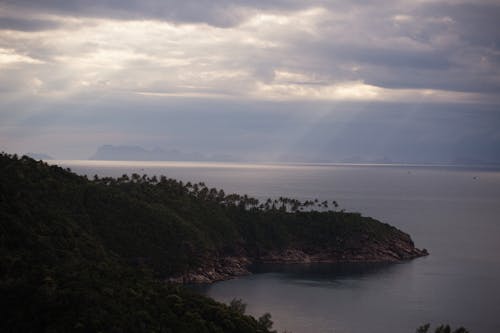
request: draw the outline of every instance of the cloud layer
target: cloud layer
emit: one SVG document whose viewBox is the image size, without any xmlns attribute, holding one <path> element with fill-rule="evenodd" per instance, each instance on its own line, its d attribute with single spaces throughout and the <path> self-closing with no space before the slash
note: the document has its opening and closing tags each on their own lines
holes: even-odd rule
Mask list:
<svg viewBox="0 0 500 333">
<path fill-rule="evenodd" d="M 75 114 L 88 113 L 88 121 L 99 128 L 101 120 L 120 112 L 127 118 L 140 117 L 142 109 L 155 119 L 179 103 L 192 111 L 193 122 L 202 114 L 221 116 L 213 110 L 206 110 L 205 105 L 219 105 L 228 115 L 236 111 L 236 120 L 244 121 L 246 113 L 253 109 L 264 119 L 273 119 L 281 108 L 294 109 L 285 118 L 290 119 L 302 111 L 303 124 L 289 129 L 292 133 L 304 131 L 309 113 L 338 112 L 348 103 L 358 110 L 372 109 L 366 120 L 392 105 L 398 105 L 403 114 L 423 107 L 458 111 L 447 116 L 465 122 L 464 110 L 496 110 L 500 104 L 500 5 L 494 1 L 352 1 L 201 1 L 27 1 L 0 1 L 0 133 L 5 149 L 25 147 L 13 133 L 30 132 L 27 128 L 43 131 L 56 125 L 61 129 L 86 127 L 75 120 Z M 108 124 L 104 131 L 121 133 L 120 138 L 101 137 L 98 144 L 126 141 L 125 124 L 115 128 Z M 476 142 L 498 142 L 477 129 Z M 247 133 L 249 141 L 260 132 L 262 124 L 257 124 Z M 95 143 L 83 133 L 78 142 L 87 147 Z M 317 156 L 331 157 L 334 153 L 318 149 Z M 133 102 L 137 109 L 126 108 L 123 101 Z M 46 120 L 37 125 L 32 119 Z M 444 121 L 436 112 L 436 121 Z M 231 130 L 222 126 L 218 132 Z M 168 141 L 165 136 L 156 143 Z"/>
</svg>

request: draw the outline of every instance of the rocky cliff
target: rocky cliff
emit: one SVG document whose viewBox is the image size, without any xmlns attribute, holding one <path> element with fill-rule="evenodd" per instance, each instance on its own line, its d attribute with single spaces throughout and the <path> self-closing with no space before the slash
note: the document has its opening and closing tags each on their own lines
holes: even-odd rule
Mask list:
<svg viewBox="0 0 500 333">
<path fill-rule="evenodd" d="M 370 239 L 367 235 L 362 235 L 356 240 L 350 240 L 349 244 L 343 249 L 333 247 L 327 248 L 287 248 L 279 250 L 275 250 L 253 256 L 249 255 L 227 256 L 214 254 L 207 257 L 204 265 L 196 269 L 168 278 L 167 282 L 188 284 L 201 283 L 210 283 L 233 278 L 244 275 L 251 274 L 250 268 L 251 264 L 264 263 L 291 264 L 355 262 L 397 262 L 429 255 L 427 250 L 416 248 L 409 235 L 399 231 L 395 237 L 384 242 Z"/>
</svg>

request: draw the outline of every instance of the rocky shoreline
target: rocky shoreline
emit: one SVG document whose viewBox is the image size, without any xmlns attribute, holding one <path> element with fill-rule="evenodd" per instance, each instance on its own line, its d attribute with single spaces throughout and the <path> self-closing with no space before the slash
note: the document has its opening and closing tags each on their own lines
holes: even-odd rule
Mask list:
<svg viewBox="0 0 500 333">
<path fill-rule="evenodd" d="M 359 262 L 399 262 L 429 255 L 427 250 L 415 248 L 409 236 L 389 243 L 385 243 L 369 242 L 360 247 L 356 246 L 341 250 L 333 248 L 327 249 L 307 249 L 289 248 L 279 251 L 270 251 L 264 254 L 256 256 L 242 255 L 234 256 L 214 255 L 209 259 L 206 260 L 206 265 L 179 275 L 167 278 L 165 282 L 179 284 L 191 284 L 212 283 L 218 281 L 226 280 L 245 275 L 251 274 L 249 267 L 254 264 L 264 263 L 289 264 L 328 263 Z"/>
</svg>

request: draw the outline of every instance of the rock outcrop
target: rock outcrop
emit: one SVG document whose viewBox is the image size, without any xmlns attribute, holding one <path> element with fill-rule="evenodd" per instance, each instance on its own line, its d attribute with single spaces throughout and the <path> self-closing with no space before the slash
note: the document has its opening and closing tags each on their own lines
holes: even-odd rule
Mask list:
<svg viewBox="0 0 500 333">
<path fill-rule="evenodd" d="M 396 238 L 387 240 L 383 242 L 372 240 L 366 235 L 362 235 L 356 239 L 350 239 L 343 248 L 310 248 L 304 249 L 297 247 L 292 247 L 280 250 L 274 250 L 258 255 L 245 255 L 233 256 L 213 255 L 208 257 L 204 266 L 177 276 L 168 278 L 166 282 L 185 284 L 208 283 L 234 278 L 239 276 L 251 274 L 249 268 L 252 264 L 261 263 L 293 264 L 302 263 L 373 262 L 397 262 L 416 258 L 428 255 L 427 249 L 417 249 L 409 236 L 401 231 Z"/>
<path fill-rule="evenodd" d="M 177 276 L 167 278 L 167 282 L 174 283 L 185 284 L 208 283 L 230 279 L 236 277 L 250 274 L 248 267 L 254 262 L 250 258 L 242 256 L 228 256 L 226 257 L 212 257 L 215 259 L 207 259 L 207 263 L 204 266 Z"/>
</svg>

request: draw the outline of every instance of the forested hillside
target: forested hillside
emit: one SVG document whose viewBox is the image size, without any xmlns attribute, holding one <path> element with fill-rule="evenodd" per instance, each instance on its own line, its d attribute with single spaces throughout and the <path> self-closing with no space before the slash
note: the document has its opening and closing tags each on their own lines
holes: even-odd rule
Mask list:
<svg viewBox="0 0 500 333">
<path fill-rule="evenodd" d="M 70 171 L 25 157 L 3 154 L 0 158 L 0 301 L 5 314 L 0 326 L 0 331 L 77 331 L 236 332 L 267 332 L 270 328 L 269 317 L 264 317 L 259 321 L 227 306 L 161 281 L 166 278 L 210 266 L 226 257 L 244 257 L 249 262 L 261 260 L 286 260 L 286 252 L 299 251 L 313 260 L 397 260 L 413 258 L 427 253 L 414 248 L 409 236 L 390 226 L 354 213 L 328 211 L 329 203 L 318 203 L 325 212 L 312 209 L 316 203 L 282 198 L 261 203 L 255 199 L 208 188 L 202 184 L 187 184 L 163 177 L 159 178 L 136 175 L 89 180 Z"/>
</svg>

